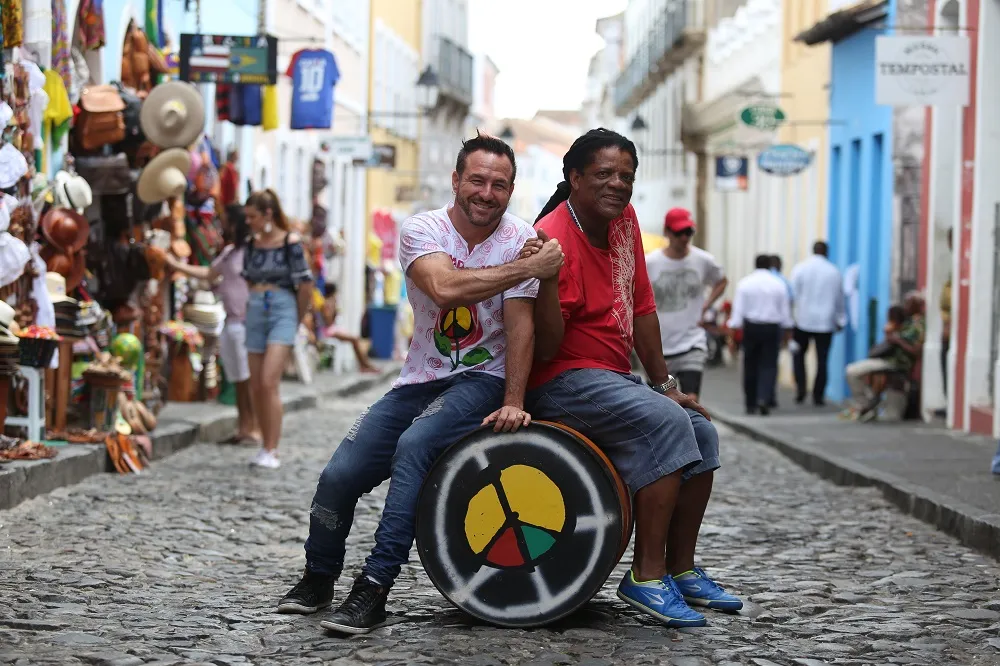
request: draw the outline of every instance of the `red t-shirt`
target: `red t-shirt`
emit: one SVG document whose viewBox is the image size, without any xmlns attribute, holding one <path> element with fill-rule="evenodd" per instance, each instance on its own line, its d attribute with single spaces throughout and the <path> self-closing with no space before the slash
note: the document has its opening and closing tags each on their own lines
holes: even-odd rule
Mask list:
<svg viewBox="0 0 1000 666">
<path fill-rule="evenodd" d="M 622 373 L 630 373 L 634 318 L 656 312 L 656 306 L 647 272 L 639 227 L 634 209 L 629 204 L 623 215 L 609 224 L 609 250 L 594 248 L 573 220 L 565 203 L 535 225 L 561 243 L 565 256 L 559 279 L 559 295 L 565 327 L 565 332 L 559 351 L 550 362 L 535 362 L 528 386 L 534 388 L 568 370 L 581 368 L 604 369 Z"/>
<path fill-rule="evenodd" d="M 238 190 L 239 186 L 239 173 L 233 165 L 227 163 L 221 168 L 220 180 L 221 198 L 223 206 L 226 206 L 237 203 Z"/>
</svg>

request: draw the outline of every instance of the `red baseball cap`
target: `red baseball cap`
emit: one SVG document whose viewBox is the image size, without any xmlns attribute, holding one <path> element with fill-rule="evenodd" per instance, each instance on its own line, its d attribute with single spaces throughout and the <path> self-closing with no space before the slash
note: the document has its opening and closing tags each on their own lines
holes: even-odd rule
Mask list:
<svg viewBox="0 0 1000 666">
<path fill-rule="evenodd" d="M 690 211 L 682 208 L 673 208 L 666 213 L 665 220 L 665 230 L 676 233 L 689 229 L 696 230 L 696 225 L 692 218 Z"/>
</svg>

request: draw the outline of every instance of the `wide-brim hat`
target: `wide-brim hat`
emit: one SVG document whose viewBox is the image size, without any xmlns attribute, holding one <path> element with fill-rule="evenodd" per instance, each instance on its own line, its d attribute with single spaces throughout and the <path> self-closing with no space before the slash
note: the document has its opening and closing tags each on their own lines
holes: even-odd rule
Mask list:
<svg viewBox="0 0 1000 666">
<path fill-rule="evenodd" d="M 172 197 L 180 197 L 184 195 L 188 187 L 187 175 L 190 164 L 190 157 L 188 151 L 180 148 L 173 148 L 162 152 L 153 159 L 141 172 L 137 186 L 137 194 L 140 200 L 148 204 L 155 204 Z"/>
<path fill-rule="evenodd" d="M 48 242 L 61 250 L 76 253 L 83 249 L 87 244 L 90 232 L 88 220 L 82 215 L 73 210 L 65 208 L 52 208 L 41 219 L 41 229 L 44 237 Z"/>
<path fill-rule="evenodd" d="M 58 273 L 65 278 L 67 291 L 71 291 L 81 284 L 85 273 L 85 253 L 79 252 L 71 256 L 61 252 L 53 246 L 47 244 L 40 253 L 40 257 L 45 261 L 47 271 Z"/>
<path fill-rule="evenodd" d="M 205 124 L 205 106 L 201 94 L 195 86 L 187 82 L 175 81 L 159 85 L 154 88 L 143 103 L 140 115 L 140 125 L 147 139 L 154 144 L 163 148 L 186 148 L 193 144 L 203 131 Z"/>
<path fill-rule="evenodd" d="M 58 206 L 81 211 L 91 206 L 93 202 L 93 192 L 88 182 L 81 176 L 63 171 L 59 171 L 54 178 L 53 192 Z"/>
</svg>

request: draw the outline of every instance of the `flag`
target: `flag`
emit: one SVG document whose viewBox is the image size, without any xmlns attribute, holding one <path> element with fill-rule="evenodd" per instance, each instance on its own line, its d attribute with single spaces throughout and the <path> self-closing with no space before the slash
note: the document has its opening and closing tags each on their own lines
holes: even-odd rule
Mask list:
<svg viewBox="0 0 1000 666">
<path fill-rule="evenodd" d="M 146 0 L 145 28 L 145 32 L 149 41 L 158 49 L 162 49 L 165 44 L 165 36 L 163 32 L 163 13 L 162 0 Z"/>
</svg>

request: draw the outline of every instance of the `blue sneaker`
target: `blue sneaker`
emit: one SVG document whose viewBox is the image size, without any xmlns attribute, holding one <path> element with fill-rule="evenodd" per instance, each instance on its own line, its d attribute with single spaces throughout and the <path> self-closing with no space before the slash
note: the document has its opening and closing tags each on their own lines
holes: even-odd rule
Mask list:
<svg viewBox="0 0 1000 666">
<path fill-rule="evenodd" d="M 691 609 L 683 600 L 679 590 L 673 579 L 667 576 L 660 580 L 637 582 L 630 569 L 619 585 L 617 596 L 624 601 L 637 609 L 654 617 L 669 627 L 701 627 L 707 624 L 705 617 Z"/>
<path fill-rule="evenodd" d="M 705 607 L 716 610 L 736 612 L 742 609 L 744 603 L 737 597 L 728 593 L 720 586 L 711 579 L 703 569 L 696 567 L 692 570 L 672 579 L 689 605 Z"/>
</svg>

